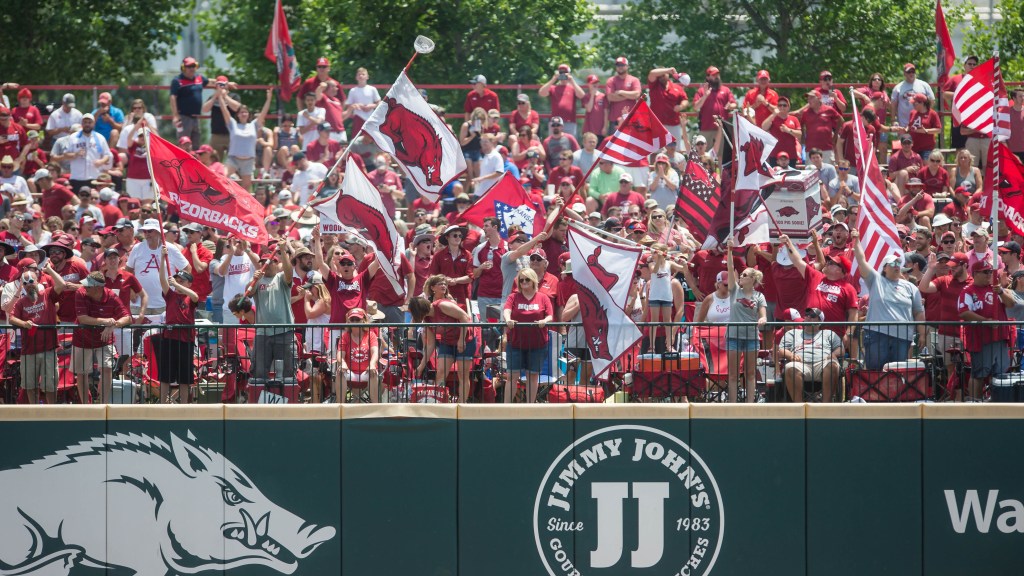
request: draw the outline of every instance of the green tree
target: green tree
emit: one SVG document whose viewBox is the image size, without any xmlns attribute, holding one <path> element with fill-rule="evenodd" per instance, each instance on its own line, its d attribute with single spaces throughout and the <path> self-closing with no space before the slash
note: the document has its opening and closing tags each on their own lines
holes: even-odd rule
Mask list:
<svg viewBox="0 0 1024 576">
<path fill-rule="evenodd" d="M 901 66 L 908 61 L 917 63 L 922 77 L 934 76 L 935 46 L 934 21 L 934 0 L 852 0 L 833 2 L 814 0 L 710 0 L 682 5 L 668 0 L 637 0 L 627 5 L 620 21 L 603 23 L 600 28 L 599 55 L 606 59 L 624 53 L 644 71 L 653 66 L 672 66 L 689 72 L 696 82 L 702 81 L 704 68 L 711 65 L 719 67 L 726 82 L 751 82 L 756 69 L 768 68 L 777 82 L 817 82 L 820 70 L 829 69 L 839 82 L 863 82 L 874 72 L 881 72 L 888 78 L 897 79 L 902 76 Z M 945 9 L 951 26 L 960 21 L 967 8 L 960 5 Z"/>
<path fill-rule="evenodd" d="M 965 38 L 965 53 L 977 54 L 983 61 L 991 56 L 997 40 L 1000 51 L 1000 64 L 1004 77 L 1008 80 L 1018 80 L 1024 73 L 1024 0 L 999 0 L 997 5 L 1002 18 L 990 25 L 975 13 L 971 20 L 972 33 Z"/>
<path fill-rule="evenodd" d="M 192 2 L 177 0 L 36 0 L 9 5 L 0 14 L 0 34 L 3 38 L 5 49 L 0 51 L 0 77 L 5 81 L 38 84 L 126 84 L 136 78 L 139 72 L 145 73 L 151 70 L 153 60 L 165 56 L 176 41 L 191 12 Z"/>
<path fill-rule="evenodd" d="M 558 61 L 580 66 L 593 56 L 590 48 L 572 39 L 588 29 L 593 20 L 592 5 L 585 0 L 463 0 L 459 2 L 412 2 L 402 0 L 285 0 L 284 5 L 302 73 L 311 76 L 316 58 L 322 55 L 332 60 L 332 76 L 346 83 L 354 81 L 355 68 L 364 66 L 370 69 L 372 83 L 390 83 L 413 54 L 412 41 L 419 34 L 436 41 L 435 53 L 419 57 L 408 75 L 421 83 L 466 83 L 472 75 L 483 73 L 492 84 L 535 83 L 548 77 Z M 205 15 L 201 26 L 205 37 L 226 53 L 234 76 L 246 82 L 272 82 L 275 76 L 273 64 L 262 57 L 275 3 L 269 1 L 253 6 L 218 0 Z M 446 94 L 447 105 L 455 104 L 456 94 Z"/>
</svg>

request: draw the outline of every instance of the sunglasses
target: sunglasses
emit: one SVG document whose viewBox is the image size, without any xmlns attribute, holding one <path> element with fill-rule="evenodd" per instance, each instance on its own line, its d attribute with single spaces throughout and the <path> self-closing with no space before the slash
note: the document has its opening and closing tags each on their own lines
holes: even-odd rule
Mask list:
<svg viewBox="0 0 1024 576">
<path fill-rule="evenodd" d="M 544 260 L 544 258 L 538 255 L 530 256 L 530 260 L 534 262 L 540 262 Z"/>
<path fill-rule="evenodd" d="M 838 167 L 837 170 L 842 171 L 849 171 L 849 167 Z"/>
<path fill-rule="evenodd" d="M 979 270 L 975 271 L 975 274 L 990 274 L 994 271 L 986 269 L 988 270 Z"/>
<path fill-rule="evenodd" d="M 78 227 L 71 227 L 67 229 L 70 231 L 78 231 L 81 229 Z"/>
<path fill-rule="evenodd" d="M 453 233 L 449 234 L 449 237 L 454 238 L 458 238 L 460 239 L 464 236 L 460 233 Z"/>
<path fill-rule="evenodd" d="M 932 163 L 940 163 L 940 161 L 938 160 L 930 159 L 929 162 Z"/>
<path fill-rule="evenodd" d="M 518 102 L 517 105 L 520 106 L 524 106 L 528 104 L 528 102 Z"/>
<path fill-rule="evenodd" d="M 640 230 L 635 230 L 631 232 L 633 235 L 644 234 L 644 232 Z"/>
<path fill-rule="evenodd" d="M 130 109 L 135 110 L 141 110 L 144 108 L 141 106 L 134 106 Z"/>
<path fill-rule="evenodd" d="M 572 186 L 572 184 L 564 183 L 559 186 L 562 187 L 571 188 Z"/>
<path fill-rule="evenodd" d="M 664 219 L 666 217 L 663 215 L 653 215 L 652 214 L 651 219 L 654 220 Z"/>
<path fill-rule="evenodd" d="M 275 220 L 273 220 L 266 223 L 269 225 L 276 226 L 280 224 L 280 222 Z"/>
<path fill-rule="evenodd" d="M 520 284 L 532 283 L 532 280 L 527 278 L 520 278 L 519 281 Z"/>
<path fill-rule="evenodd" d="M 175 229 L 170 229 L 166 231 L 166 233 L 171 234 L 179 234 L 179 230 Z"/>
<path fill-rule="evenodd" d="M 350 261 L 341 261 L 340 264 L 341 266 L 350 267 L 350 266 L 354 266 L 354 262 Z"/>
<path fill-rule="evenodd" d="M 622 227 L 616 227 L 609 230 L 612 232 L 620 232 L 622 229 Z"/>
<path fill-rule="evenodd" d="M 317 67 L 318 69 L 323 68 L 329 68 L 329 66 L 325 65 L 317 65 Z"/>
</svg>

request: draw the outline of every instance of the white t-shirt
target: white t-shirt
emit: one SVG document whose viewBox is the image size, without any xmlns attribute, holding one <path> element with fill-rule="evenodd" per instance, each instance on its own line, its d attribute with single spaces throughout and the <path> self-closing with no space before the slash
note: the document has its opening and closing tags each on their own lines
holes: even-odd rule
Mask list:
<svg viewBox="0 0 1024 576">
<path fill-rule="evenodd" d="M 500 153 L 495 149 L 491 153 L 482 155 L 480 163 L 480 175 L 485 176 L 496 172 L 503 173 L 505 172 L 504 162 L 501 157 Z M 500 180 L 500 176 L 482 181 L 475 191 L 475 196 L 480 196 L 492 187 Z"/>
<path fill-rule="evenodd" d="M 302 128 L 311 124 L 316 125 L 325 121 L 326 110 L 323 108 L 315 107 L 313 111 L 303 110 L 299 112 L 297 116 L 296 125 L 300 132 L 301 137 L 302 147 L 304 149 L 312 142 L 316 140 L 318 136 L 318 130 L 315 128 L 307 132 L 303 133 Z"/>
<path fill-rule="evenodd" d="M 145 241 L 136 244 L 129 253 L 126 264 L 126 268 L 130 268 L 149 297 L 148 308 L 162 308 L 166 306 L 162 293 L 159 276 L 160 259 L 162 258 L 162 246 L 158 245 L 156 249 L 151 249 Z M 171 276 L 188 267 L 189 263 L 175 246 L 168 244 L 169 275 Z"/>
<path fill-rule="evenodd" d="M 361 104 L 375 104 L 381 100 L 378 90 L 373 86 L 367 85 L 362 87 L 356 86 L 350 89 L 345 103 L 346 105 Z M 360 110 L 353 110 L 353 114 L 364 120 L 368 119 L 372 113 L 372 110 L 368 111 Z"/>
<path fill-rule="evenodd" d="M 131 144 L 130 137 L 134 138 L 134 125 L 131 125 L 121 131 L 116 146 L 119 150 L 127 151 Z M 150 113 L 146 112 L 144 115 L 144 119 L 151 130 L 156 131 L 158 127 L 154 116 Z"/>
<path fill-rule="evenodd" d="M 905 80 L 894 86 L 891 95 L 891 101 L 897 104 L 897 114 L 898 124 L 902 126 L 908 126 L 910 114 L 913 109 L 912 98 L 915 94 L 925 94 L 929 99 L 934 100 L 934 94 L 929 84 L 919 79 L 915 79 L 914 83 L 909 83 Z"/>
<path fill-rule="evenodd" d="M 243 293 L 246 288 L 253 278 L 255 273 L 255 268 L 252 262 L 248 256 L 244 254 L 242 255 L 232 255 L 226 275 L 224 275 L 223 303 L 223 309 L 227 312 L 229 303 Z M 219 264 L 215 272 L 219 269 Z"/>
<path fill-rule="evenodd" d="M 327 167 L 319 162 L 309 162 L 307 169 L 295 172 L 292 179 L 291 188 L 293 195 L 297 194 L 299 198 L 298 204 L 304 206 L 308 201 L 319 182 L 325 179 L 328 171 Z"/>
<path fill-rule="evenodd" d="M 257 122 L 251 121 L 244 124 L 238 123 L 234 118 L 230 118 L 229 128 L 230 140 L 228 155 L 239 158 L 254 158 L 256 151 L 256 143 L 258 135 L 257 128 Z"/>
<path fill-rule="evenodd" d="M 82 150 L 86 151 L 85 157 L 76 157 L 70 160 L 70 172 L 72 180 L 93 180 L 101 174 L 101 167 L 96 167 L 95 162 L 106 155 L 109 161 L 110 151 L 106 139 L 94 131 L 87 135 L 80 131 L 68 136 L 66 144 L 67 152 L 78 152 Z"/>
<path fill-rule="evenodd" d="M 76 108 L 72 108 L 69 112 L 64 112 L 63 107 L 57 107 L 50 115 L 47 121 L 45 129 L 49 131 L 61 128 L 70 128 L 75 124 L 81 124 L 83 113 Z"/>
</svg>

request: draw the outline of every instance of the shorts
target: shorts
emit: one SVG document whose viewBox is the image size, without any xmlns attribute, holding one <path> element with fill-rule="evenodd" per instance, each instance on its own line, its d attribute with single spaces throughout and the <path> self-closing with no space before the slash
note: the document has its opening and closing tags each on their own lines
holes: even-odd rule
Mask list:
<svg viewBox="0 0 1024 576">
<path fill-rule="evenodd" d="M 970 354 L 971 366 L 971 376 L 977 379 L 981 379 L 1008 373 L 1010 363 L 1008 342 L 1003 341 L 989 343 L 983 346 L 980 352 L 973 352 Z"/>
<path fill-rule="evenodd" d="M 456 360 L 466 360 L 474 358 L 476 354 L 476 344 L 475 340 L 467 340 L 463 352 L 457 352 L 457 345 L 451 345 L 442 343 L 438 343 L 437 348 L 437 356 L 440 358 L 453 358 Z"/>
<path fill-rule="evenodd" d="M 357 373 L 348 370 L 344 372 L 346 385 L 350 385 L 353 383 L 369 383 L 370 371 L 368 370 Z"/>
<path fill-rule="evenodd" d="M 96 348 L 89 348 L 73 347 L 72 358 L 72 370 L 75 375 L 85 375 L 92 372 L 94 365 L 98 365 L 102 369 L 113 369 L 117 360 L 117 354 L 112 344 L 107 344 Z"/>
<path fill-rule="evenodd" d="M 649 300 L 649 308 L 662 308 L 666 307 L 670 308 L 674 305 L 672 301 L 656 300 Z"/>
<path fill-rule="evenodd" d="M 190 385 L 194 383 L 194 363 L 195 347 L 193 341 L 178 340 L 155 335 L 152 339 L 152 343 L 156 352 L 158 379 L 162 384 L 185 384 Z"/>
<path fill-rule="evenodd" d="M 835 368 L 837 377 L 839 374 L 839 363 L 833 359 L 827 359 L 822 361 L 814 363 L 806 363 L 794 361 L 787 364 L 785 369 L 799 370 L 802 375 L 804 382 L 819 382 L 823 381 L 823 374 L 826 367 L 831 365 Z"/>
<path fill-rule="evenodd" d="M 727 338 L 726 347 L 726 351 L 749 352 L 756 352 L 759 348 L 759 340 L 755 339 L 747 339 Z"/>
<path fill-rule="evenodd" d="M 479 150 L 463 150 L 463 155 L 466 160 L 470 162 L 479 162 L 482 156 L 481 151 Z"/>
<path fill-rule="evenodd" d="M 255 168 L 255 158 L 240 158 L 232 156 L 228 156 L 224 163 L 227 166 L 234 169 L 240 176 L 249 176 L 253 175 Z"/>
<path fill-rule="evenodd" d="M 55 392 L 58 379 L 56 350 L 49 350 L 31 354 L 22 354 L 20 361 L 21 386 L 26 390 L 33 390 L 40 389 L 44 392 L 51 393 Z"/>
<path fill-rule="evenodd" d="M 507 359 L 507 369 L 509 373 L 515 373 L 524 372 L 538 374 L 542 372 L 544 362 L 547 357 L 548 347 L 532 349 L 522 349 L 509 346 L 506 351 Z"/>
<path fill-rule="evenodd" d="M 154 200 L 151 185 L 151 181 L 147 179 L 126 178 L 125 181 L 125 192 L 128 197 L 143 200 Z"/>
</svg>

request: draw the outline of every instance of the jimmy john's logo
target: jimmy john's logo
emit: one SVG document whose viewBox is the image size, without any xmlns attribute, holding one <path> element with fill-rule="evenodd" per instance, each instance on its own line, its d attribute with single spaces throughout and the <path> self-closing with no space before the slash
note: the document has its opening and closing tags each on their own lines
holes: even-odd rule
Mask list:
<svg viewBox="0 0 1024 576">
<path fill-rule="evenodd" d="M 535 544 L 549 576 L 590 576 L 636 569 L 653 569 L 644 573 L 662 576 L 704 576 L 711 573 L 721 547 L 725 526 L 722 499 L 713 475 L 699 456 L 678 438 L 657 429 L 635 425 L 622 425 L 603 428 L 582 437 L 566 448 L 550 466 L 539 487 L 534 508 Z"/>
</svg>

